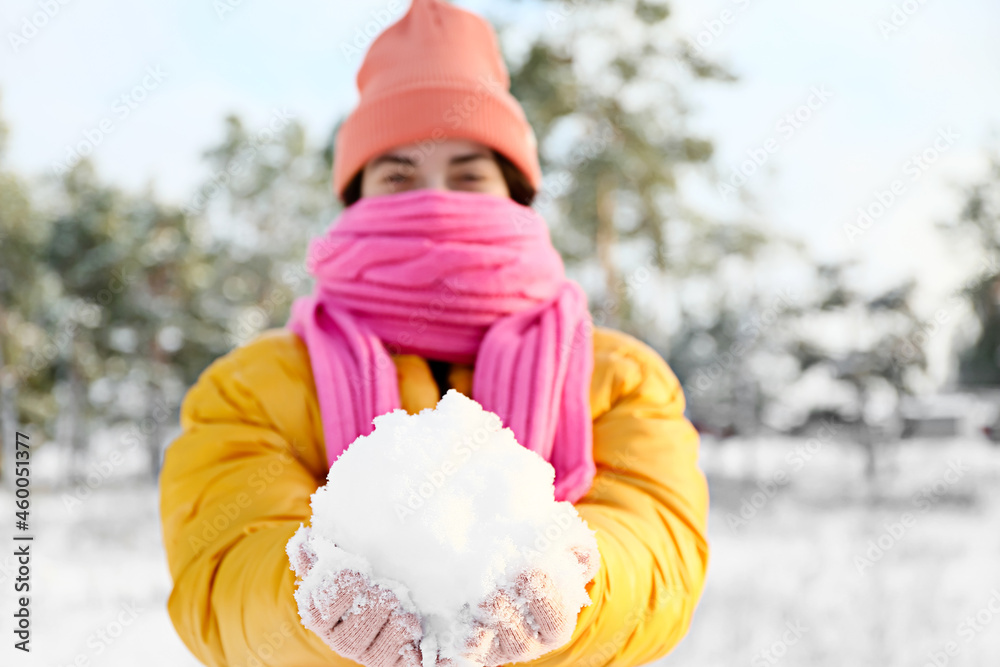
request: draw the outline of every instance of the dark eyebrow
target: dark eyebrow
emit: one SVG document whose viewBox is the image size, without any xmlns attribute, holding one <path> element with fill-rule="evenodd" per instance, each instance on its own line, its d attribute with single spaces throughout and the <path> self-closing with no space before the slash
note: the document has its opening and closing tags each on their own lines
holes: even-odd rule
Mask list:
<svg viewBox="0 0 1000 667">
<path fill-rule="evenodd" d="M 371 165 L 372 168 L 376 167 L 381 164 L 387 162 L 409 166 L 415 166 L 414 161 L 408 157 L 391 154 L 384 154 L 374 159 Z"/>
<path fill-rule="evenodd" d="M 478 159 L 491 159 L 491 155 L 482 151 L 453 157 L 449 162 L 450 165 L 456 165 L 463 164 L 474 161 Z"/>
</svg>

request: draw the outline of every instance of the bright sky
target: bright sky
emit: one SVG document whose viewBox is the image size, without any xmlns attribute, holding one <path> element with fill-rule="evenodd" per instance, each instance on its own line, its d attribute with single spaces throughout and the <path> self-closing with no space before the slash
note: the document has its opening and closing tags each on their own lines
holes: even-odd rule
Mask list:
<svg viewBox="0 0 1000 667">
<path fill-rule="evenodd" d="M 817 256 L 861 258 L 864 286 L 874 289 L 914 272 L 922 276 L 922 310 L 931 315 L 974 262 L 943 241 L 933 224 L 952 215 L 960 202 L 955 188 L 984 172 L 986 146 L 999 145 L 1000 117 L 1000 4 L 992 0 L 844 0 L 833 4 L 787 0 L 677 0 L 672 3 L 674 27 L 704 45 L 707 56 L 727 63 L 742 79 L 736 84 L 704 86 L 691 92 L 694 125 L 717 142 L 718 169 L 726 180 L 752 152 L 763 164 L 740 187 L 776 227 L 806 240 Z M 204 175 L 198 152 L 221 136 L 223 115 L 234 110 L 261 127 L 277 109 L 294 114 L 320 139 L 355 102 L 354 75 L 360 59 L 349 52 L 360 31 L 390 22 L 404 13 L 408 0 L 357 0 L 350 2 L 228 0 L 136 3 L 123 0 L 52 1 L 46 18 L 41 0 L 4 0 L 0 15 L 0 112 L 11 126 L 10 159 L 20 169 L 38 174 L 65 159 L 69 147 L 91 137 L 100 139 L 91 156 L 107 179 L 138 188 L 153 180 L 160 194 L 181 202 Z M 851 241 L 843 228 L 856 220 L 858 207 L 877 207 L 879 192 L 888 204 L 886 212 Z M 718 193 L 691 193 L 708 207 L 721 205 Z M 538 18 L 523 2 L 509 10 Z M 489 4 L 479 0 L 459 4 L 480 11 Z M 781 124 L 784 117 L 798 112 L 803 120 Z M 911 160 L 923 154 L 924 167 Z"/>
</svg>

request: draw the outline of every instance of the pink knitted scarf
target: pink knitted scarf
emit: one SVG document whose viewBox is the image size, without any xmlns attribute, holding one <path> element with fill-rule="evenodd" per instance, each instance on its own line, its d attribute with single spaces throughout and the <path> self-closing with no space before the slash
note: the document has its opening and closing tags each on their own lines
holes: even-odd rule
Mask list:
<svg viewBox="0 0 1000 667">
<path fill-rule="evenodd" d="M 356 437 L 372 432 L 372 418 L 400 407 L 396 370 L 389 353 L 414 353 L 431 359 L 474 364 L 472 398 L 498 415 L 522 444 L 554 465 L 556 499 L 574 502 L 590 489 L 594 473 L 589 392 L 593 365 L 592 326 L 586 298 L 580 286 L 566 278 L 561 258 L 552 245 L 545 222 L 535 211 L 508 198 L 476 193 L 422 189 L 390 195 L 363 198 L 344 210 L 325 235 L 311 241 L 306 266 L 317 282 L 313 294 L 295 299 L 287 326 L 302 338 L 308 347 L 321 411 L 328 462 L 332 464 Z"/>
</svg>

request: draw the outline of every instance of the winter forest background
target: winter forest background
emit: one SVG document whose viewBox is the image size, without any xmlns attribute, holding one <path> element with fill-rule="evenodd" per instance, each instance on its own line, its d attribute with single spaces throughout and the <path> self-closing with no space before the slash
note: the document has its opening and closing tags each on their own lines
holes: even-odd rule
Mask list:
<svg viewBox="0 0 1000 667">
<path fill-rule="evenodd" d="M 951 121 L 954 105 L 885 121 L 887 136 L 898 124 L 909 148 L 877 160 L 858 150 L 828 173 L 867 176 L 837 217 L 811 201 L 780 224 L 770 213 L 787 182 L 807 200 L 823 185 L 788 173 L 786 162 L 833 163 L 838 158 L 797 146 L 852 122 L 842 90 L 823 81 L 831 59 L 853 50 L 927 52 L 929 60 L 908 65 L 906 85 L 861 86 L 876 106 L 896 99 L 941 100 L 961 90 L 996 120 L 1000 59 L 981 56 L 955 71 L 924 66 L 959 52 L 964 30 L 1000 18 L 986 3 L 853 2 L 808 18 L 787 2 L 579 2 L 460 3 L 488 15 L 500 30 L 513 87 L 537 133 L 546 181 L 536 206 L 545 215 L 571 274 L 587 288 L 596 323 L 631 332 L 666 357 L 686 389 L 689 416 L 703 433 L 702 458 L 713 496 L 709 581 L 690 634 L 662 665 L 924 665 L 953 641 L 960 651 L 940 664 L 987 665 L 1000 653 L 1000 619 L 987 607 L 1000 590 L 1000 151 L 993 126 Z M 18 133 L 40 134 L 51 111 L 0 126 L 0 471 L 3 507 L 12 507 L 9 470 L 15 428 L 32 434 L 37 533 L 35 654 L 26 659 L 3 644 L 4 664 L 70 665 L 82 655 L 96 665 L 196 665 L 171 628 L 164 606 L 169 585 L 156 512 L 156 481 L 163 450 L 177 431 L 180 400 L 208 363 L 268 328 L 284 324 L 292 298 L 312 287 L 303 265 L 305 246 L 338 212 L 330 185 L 333 133 L 352 102 L 297 113 L 275 104 L 211 119 L 194 105 L 159 128 L 142 125 L 179 76 L 136 61 L 100 113 L 84 115 L 34 169 L 16 155 Z M 160 192 L 155 177 L 139 188 L 101 161 L 127 129 L 134 141 L 157 132 L 184 134 L 188 124 L 210 128 L 195 183 L 182 195 Z M 35 84 L 16 79 L 18 64 L 47 49 L 82 16 L 96 25 L 137 20 L 132 12 L 87 19 L 85 6 L 63 5 L 39 24 L 40 4 L 16 3 L 4 10 L 0 94 L 30 106 Z M 755 116 L 753 102 L 723 142 L 701 121 L 717 105 L 741 105 L 739 92 L 769 76 L 760 58 L 747 84 L 739 54 L 769 51 L 773 58 L 802 58 L 816 78 L 771 89 L 770 112 Z M 403 14 L 406 2 L 368 3 L 314 38 L 317 53 L 339 62 L 345 91 L 372 33 Z M 193 35 L 257 30 L 273 10 L 231 0 L 201 4 Z M 0 558 L 6 636 L 13 560 Z M 123 610 L 138 610 L 120 637 L 100 638 Z M 877 149 L 880 135 L 870 126 L 858 126 L 858 144 Z M 790 36 L 809 30 L 825 37 L 806 45 Z M 287 45 L 274 35 L 259 48 L 279 51 Z M 766 30 L 779 30 L 790 42 L 769 43 Z M 934 192 L 932 216 L 919 192 Z M 907 260 L 930 247 L 926 262 Z M 937 85 L 933 98 L 914 93 Z"/>
</svg>

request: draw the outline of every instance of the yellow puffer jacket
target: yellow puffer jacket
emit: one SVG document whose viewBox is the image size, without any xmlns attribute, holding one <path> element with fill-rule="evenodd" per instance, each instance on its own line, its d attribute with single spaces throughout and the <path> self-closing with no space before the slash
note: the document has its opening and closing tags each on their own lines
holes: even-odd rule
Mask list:
<svg viewBox="0 0 1000 667">
<path fill-rule="evenodd" d="M 319 409 L 306 345 L 287 329 L 271 329 L 211 364 L 185 396 L 181 414 L 182 433 L 167 449 L 161 475 L 160 506 L 164 543 L 174 586 L 167 607 L 180 638 L 201 661 L 210 666 L 269 667 L 308 667 L 357 665 L 339 656 L 301 625 L 293 595 L 295 581 L 284 548 L 299 523 L 310 523 L 310 496 L 325 481 L 328 470 Z M 668 653 L 686 633 L 703 587 L 708 557 L 706 534 L 708 496 L 706 480 L 698 465 L 698 434 L 683 414 L 684 396 L 674 373 L 650 347 L 623 333 L 597 327 L 594 334 L 595 364 L 591 390 L 596 476 L 591 490 L 574 505 L 596 535 L 603 565 L 588 589 L 593 603 L 581 610 L 571 642 L 527 664 L 539 667 L 614 665 L 618 667 L 646 664 Z M 410 414 L 435 405 L 440 394 L 426 360 L 412 355 L 395 355 L 402 406 Z M 451 366 L 449 385 L 467 395 L 471 392 L 471 366 Z"/>
</svg>

